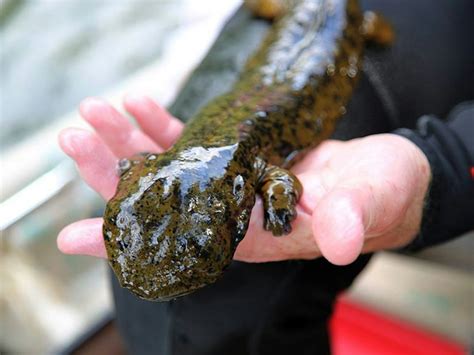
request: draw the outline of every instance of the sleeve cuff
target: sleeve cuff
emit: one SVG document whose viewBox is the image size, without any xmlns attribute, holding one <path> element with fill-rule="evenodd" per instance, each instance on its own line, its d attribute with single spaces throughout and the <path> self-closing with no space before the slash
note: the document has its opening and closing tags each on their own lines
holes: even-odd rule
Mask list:
<svg viewBox="0 0 474 355">
<path fill-rule="evenodd" d="M 432 116 L 424 116 L 419 119 L 416 131 L 403 128 L 392 132 L 410 140 L 414 143 L 424 152 L 431 166 L 432 176 L 425 203 L 420 232 L 410 244 L 400 250 L 405 251 L 416 251 L 451 239 L 473 228 L 474 224 L 474 181 L 471 175 L 472 162 L 464 142 L 449 125 Z M 471 139 L 470 144 L 474 143 Z"/>
</svg>

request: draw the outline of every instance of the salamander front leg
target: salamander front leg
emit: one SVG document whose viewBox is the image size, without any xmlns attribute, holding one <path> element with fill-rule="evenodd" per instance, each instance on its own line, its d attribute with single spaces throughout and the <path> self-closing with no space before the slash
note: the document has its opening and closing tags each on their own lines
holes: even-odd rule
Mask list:
<svg viewBox="0 0 474 355">
<path fill-rule="evenodd" d="M 259 182 L 259 192 L 262 197 L 264 205 L 264 229 L 272 232 L 274 236 L 279 236 L 290 233 L 292 229 L 291 223 L 296 217 L 296 211 L 295 207 L 302 192 L 302 186 L 298 179 L 289 171 L 279 167 L 269 165 L 264 170 Z"/>
</svg>

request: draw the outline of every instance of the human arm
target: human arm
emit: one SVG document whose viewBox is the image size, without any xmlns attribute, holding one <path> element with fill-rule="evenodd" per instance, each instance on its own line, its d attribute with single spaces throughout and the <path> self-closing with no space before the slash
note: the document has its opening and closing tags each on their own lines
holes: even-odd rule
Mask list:
<svg viewBox="0 0 474 355">
<path fill-rule="evenodd" d="M 399 129 L 394 132 L 409 139 L 419 147 L 428 158 L 432 172 L 432 177 L 424 206 L 423 218 L 419 233 L 413 241 L 402 249 L 406 251 L 414 251 L 444 242 L 469 230 L 474 228 L 474 102 L 465 102 L 453 109 L 446 123 L 433 116 L 424 116 L 418 120 L 417 130 Z"/>
</svg>

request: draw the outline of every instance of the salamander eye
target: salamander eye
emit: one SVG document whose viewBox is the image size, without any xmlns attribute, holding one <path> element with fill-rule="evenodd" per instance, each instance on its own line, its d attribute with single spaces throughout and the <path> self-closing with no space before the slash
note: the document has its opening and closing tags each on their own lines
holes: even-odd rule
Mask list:
<svg viewBox="0 0 474 355">
<path fill-rule="evenodd" d="M 243 197 L 244 192 L 243 190 L 244 184 L 244 180 L 242 176 L 238 174 L 234 180 L 233 187 L 233 193 L 236 198 L 238 203 L 240 203 Z"/>
<path fill-rule="evenodd" d="M 129 159 L 123 158 L 124 159 L 120 159 L 117 166 L 117 172 L 118 176 L 120 176 L 127 172 L 131 167 L 131 163 Z"/>
</svg>

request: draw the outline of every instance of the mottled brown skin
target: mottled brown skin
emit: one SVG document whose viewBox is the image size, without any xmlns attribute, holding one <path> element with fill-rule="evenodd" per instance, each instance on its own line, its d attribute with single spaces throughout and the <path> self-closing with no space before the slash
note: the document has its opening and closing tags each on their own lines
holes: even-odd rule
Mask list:
<svg viewBox="0 0 474 355">
<path fill-rule="evenodd" d="M 261 47 L 248 62 L 240 79 L 231 91 L 214 100 L 201 110 L 187 126 L 181 138 L 172 149 L 160 155 L 145 153 L 121 163 L 122 174 L 116 194 L 107 205 L 103 230 L 109 261 L 122 285 L 141 297 L 150 300 L 166 300 L 183 295 L 216 281 L 232 260 L 235 249 L 246 233 L 256 194 L 260 194 L 264 202 L 265 228 L 277 236 L 291 232 L 291 222 L 296 216 L 295 206 L 302 192 L 302 188 L 296 177 L 287 170 L 305 152 L 330 136 L 338 119 L 342 116 L 357 80 L 361 62 L 364 39 L 360 31 L 363 18 L 355 0 L 302 0 L 275 24 Z"/>
</svg>

